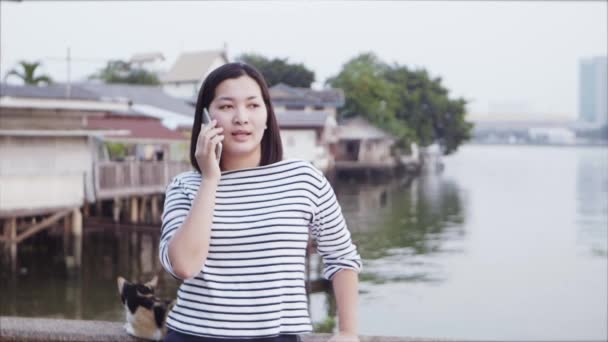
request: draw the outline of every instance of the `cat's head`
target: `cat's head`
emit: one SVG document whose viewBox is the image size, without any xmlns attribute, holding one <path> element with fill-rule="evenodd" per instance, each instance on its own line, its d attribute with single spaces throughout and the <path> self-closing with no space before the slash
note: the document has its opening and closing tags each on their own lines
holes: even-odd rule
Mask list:
<svg viewBox="0 0 608 342">
<path fill-rule="evenodd" d="M 140 338 L 155 340 L 161 340 L 166 333 L 166 327 L 164 323 L 166 319 L 166 315 L 171 306 L 175 302 L 164 301 L 154 296 L 154 292 L 159 278 L 156 276 L 147 283 L 131 283 L 124 278 L 119 276 L 117 279 L 118 290 L 121 301 L 125 309 L 126 317 L 126 321 L 125 328 L 128 334 Z"/>
<path fill-rule="evenodd" d="M 148 283 L 130 283 L 124 277 L 119 276 L 117 279 L 118 290 L 121 301 L 133 314 L 139 305 L 143 306 L 151 309 L 152 300 L 154 299 L 154 292 L 158 282 L 158 276 L 154 276 Z"/>
</svg>

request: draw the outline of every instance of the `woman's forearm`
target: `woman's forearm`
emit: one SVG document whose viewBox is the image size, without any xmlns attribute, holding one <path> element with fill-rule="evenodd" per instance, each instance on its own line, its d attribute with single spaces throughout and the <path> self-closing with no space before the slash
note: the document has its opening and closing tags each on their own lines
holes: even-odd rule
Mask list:
<svg viewBox="0 0 608 342">
<path fill-rule="evenodd" d="M 340 271 L 333 277 L 332 282 L 336 299 L 339 321 L 339 330 L 340 334 L 353 335 L 358 335 L 358 274 L 354 271 L 349 269 L 345 269 Z"/>
<path fill-rule="evenodd" d="M 189 213 L 182 225 L 178 228 L 169 243 L 168 250 L 169 258 L 176 275 L 183 279 L 192 278 L 201 271 L 208 254 L 209 246 L 217 186 L 218 182 L 214 180 L 202 180 L 200 186 Z"/>
</svg>

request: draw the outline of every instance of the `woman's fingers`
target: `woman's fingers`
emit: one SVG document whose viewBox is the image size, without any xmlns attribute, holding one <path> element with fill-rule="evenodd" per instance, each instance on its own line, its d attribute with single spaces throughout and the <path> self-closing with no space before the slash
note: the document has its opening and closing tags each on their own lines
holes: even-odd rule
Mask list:
<svg viewBox="0 0 608 342">
<path fill-rule="evenodd" d="M 217 122 L 215 119 L 210 122 L 210 123 L 201 125 L 201 131 L 200 133 L 202 134 L 206 132 L 216 128 L 220 128 L 221 127 L 216 127 L 217 123 Z"/>
<path fill-rule="evenodd" d="M 224 140 L 224 135 L 217 135 L 210 139 L 208 152 L 210 153 L 215 150 L 216 145 L 220 142 Z"/>
<path fill-rule="evenodd" d="M 221 134 L 224 130 L 223 127 L 215 127 L 217 122 L 214 118 L 209 124 L 205 125 L 203 123 L 201 131 L 199 135 L 197 147 L 202 153 L 210 155 L 218 142 L 222 141 L 225 137 Z"/>
<path fill-rule="evenodd" d="M 202 139 L 205 141 L 208 141 L 215 136 L 219 135 L 224 131 L 223 127 L 217 127 L 215 128 L 211 128 L 203 130 L 201 132 L 199 136 L 199 140 Z"/>
</svg>

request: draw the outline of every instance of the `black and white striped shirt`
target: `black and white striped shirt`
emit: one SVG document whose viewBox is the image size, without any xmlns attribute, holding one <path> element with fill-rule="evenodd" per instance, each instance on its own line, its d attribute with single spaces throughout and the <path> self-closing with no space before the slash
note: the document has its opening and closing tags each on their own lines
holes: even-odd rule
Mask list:
<svg viewBox="0 0 608 342">
<path fill-rule="evenodd" d="M 332 187 L 322 173 L 307 161 L 290 159 L 264 166 L 223 172 L 217 188 L 209 252 L 203 268 L 195 278 L 185 280 L 179 287 L 176 305 L 168 315 L 167 324 L 169 328 L 183 333 L 202 336 L 228 338 L 251 338 L 275 336 L 281 334 L 299 334 L 313 331 L 308 311 L 305 285 L 305 256 L 309 233 L 317 243 L 317 249 L 324 262 L 323 276 L 330 280 L 340 269 L 350 269 L 360 272 L 361 260 L 347 227 Z M 168 255 L 168 243 L 176 230 L 186 218 L 201 181 L 201 176 L 196 170 L 177 175 L 167 187 L 163 215 L 159 253 L 162 266 L 175 277 Z"/>
</svg>

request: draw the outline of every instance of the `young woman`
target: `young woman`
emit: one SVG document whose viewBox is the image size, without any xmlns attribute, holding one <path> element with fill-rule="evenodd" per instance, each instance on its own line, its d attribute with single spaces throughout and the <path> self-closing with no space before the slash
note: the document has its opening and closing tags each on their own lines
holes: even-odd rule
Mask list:
<svg viewBox="0 0 608 342">
<path fill-rule="evenodd" d="M 192 133 L 190 157 L 194 171 L 186 172 L 175 177 L 166 189 L 159 253 L 162 266 L 176 278 L 184 280 L 178 291 L 176 304 L 167 318 L 168 341 L 224 341 L 228 339 L 254 341 L 300 341 L 299 334 L 308 333 L 312 328 L 308 312 L 304 273 L 306 249 L 310 234 L 316 241 L 324 263 L 323 276 L 332 281 L 338 307 L 339 333 L 333 337 L 333 341 L 357 341 L 358 273 L 361 267 L 361 260 L 349 232 L 332 188 L 322 173 L 308 162 L 296 159 L 283 160 L 281 138 L 266 83 L 260 73 L 252 67 L 241 63 L 229 63 L 211 72 L 203 83 L 198 96 Z M 205 107 L 213 119 L 208 125 L 201 124 Z M 214 148 L 221 142 L 224 148 L 218 163 Z"/>
</svg>

